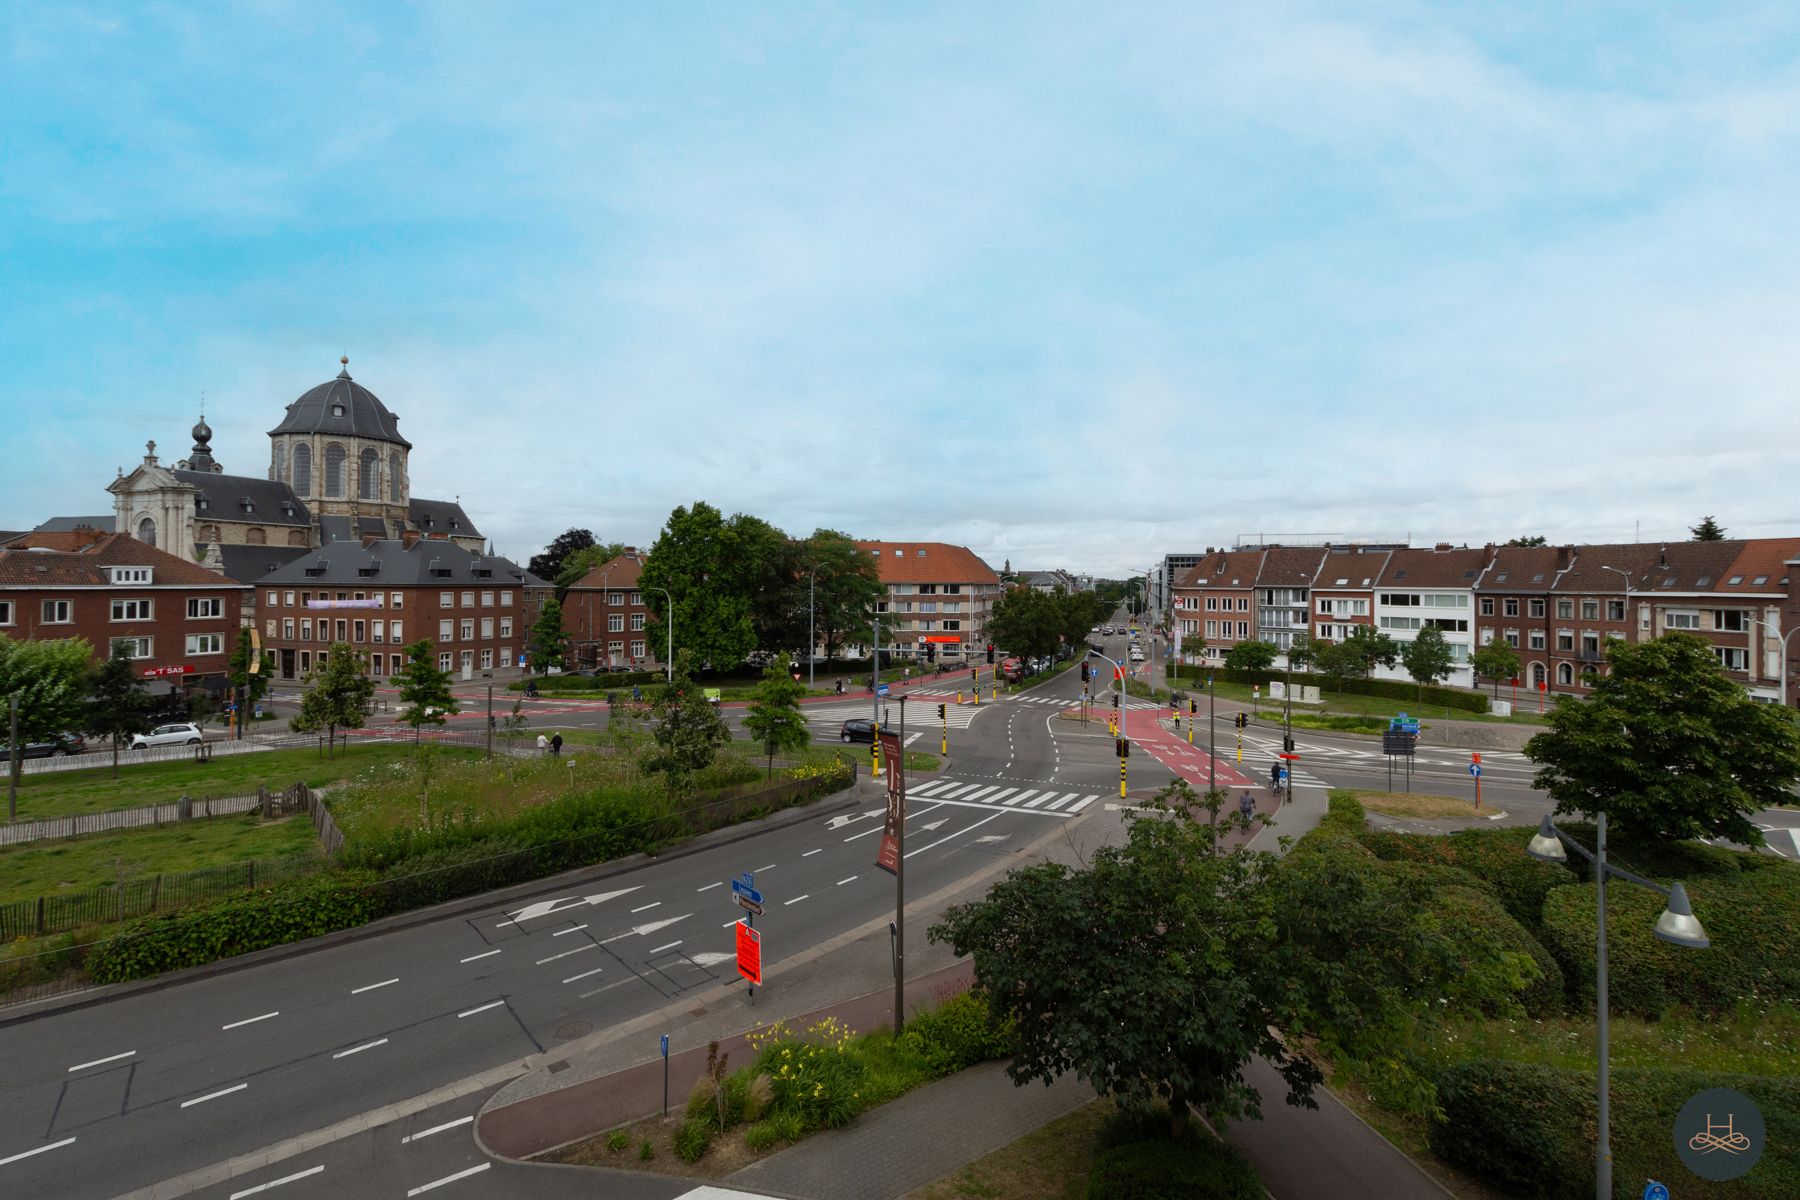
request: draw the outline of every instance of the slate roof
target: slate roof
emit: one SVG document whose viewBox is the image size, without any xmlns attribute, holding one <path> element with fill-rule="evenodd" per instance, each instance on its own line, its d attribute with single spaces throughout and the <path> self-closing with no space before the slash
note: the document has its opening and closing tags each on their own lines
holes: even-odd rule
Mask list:
<svg viewBox="0 0 1800 1200">
<path fill-rule="evenodd" d="M 89 516 L 65 516 L 53 517 L 37 526 L 32 532 L 58 532 L 67 531 L 84 526 L 108 532 L 115 532 L 115 517 L 111 512 L 103 515 Z"/>
<path fill-rule="evenodd" d="M 226 521 L 297 527 L 308 527 L 312 522 L 309 510 L 287 483 L 255 477 L 218 474 L 204 471 L 170 470 L 178 481 L 196 487 L 207 506 L 195 508 L 196 521 Z M 244 509 L 245 500 L 251 504 L 251 510 Z"/>
<path fill-rule="evenodd" d="M 360 542 L 353 528 L 353 518 L 346 515 L 322 515 L 318 521 L 321 544 L 328 544 L 348 542 Z"/>
<path fill-rule="evenodd" d="M 249 584 L 258 583 L 263 577 L 302 556 L 313 552 L 310 548 L 285 546 L 221 544 L 217 548 L 220 554 L 223 574 L 230 579 Z"/>
<path fill-rule="evenodd" d="M 1374 586 L 1382 588 L 1413 589 L 1451 589 L 1474 588 L 1491 551 L 1486 548 L 1453 548 L 1442 550 L 1431 548 L 1410 548 L 1393 551 Z"/>
<path fill-rule="evenodd" d="M 571 586 L 571 590 L 584 589 L 614 589 L 635 587 L 641 575 L 645 556 L 640 552 L 628 550 L 593 568 L 577 582 Z"/>
<path fill-rule="evenodd" d="M 409 522 L 419 531 L 426 534 L 444 534 L 457 537 L 482 537 L 460 504 L 454 501 L 433 500 L 414 497 L 409 502 Z"/>
<path fill-rule="evenodd" d="M 0 586 L 29 587 L 86 585 L 111 586 L 106 568 L 114 566 L 148 566 L 154 569 L 152 587 L 172 586 L 229 588 L 243 586 L 210 570 L 124 534 L 113 533 L 79 550 L 0 548 Z"/>
<path fill-rule="evenodd" d="M 269 432 L 271 436 L 287 433 L 322 433 L 384 441 L 411 449 L 411 444 L 398 431 L 397 418 L 370 392 L 351 378 L 346 365 L 335 379 L 312 388 L 288 405 L 283 420 Z M 337 404 L 343 406 L 344 416 L 333 415 Z"/>
<path fill-rule="evenodd" d="M 1548 593 L 1556 586 L 1559 572 L 1559 555 L 1572 552 L 1564 548 L 1549 546 L 1535 547 L 1501 546 L 1496 548 L 1494 561 L 1476 582 L 1476 591 L 1484 593 Z"/>
<path fill-rule="evenodd" d="M 427 586 L 473 584 L 485 586 L 544 587 L 549 585 L 507 558 L 479 555 L 443 538 L 422 538 L 409 547 L 397 539 L 379 540 L 366 547 L 358 541 L 342 541 L 314 549 L 258 580 L 258 584 L 327 587 Z"/>
<path fill-rule="evenodd" d="M 999 584 L 998 576 L 985 562 L 967 548 L 939 542 L 903 542 L 857 541 L 858 548 L 876 555 L 880 580 L 885 585 L 900 583 L 958 583 Z"/>
</svg>

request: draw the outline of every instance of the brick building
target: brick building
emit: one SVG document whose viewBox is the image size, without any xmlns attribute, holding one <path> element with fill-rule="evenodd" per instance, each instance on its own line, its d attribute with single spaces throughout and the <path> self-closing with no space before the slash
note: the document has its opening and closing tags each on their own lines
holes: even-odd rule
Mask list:
<svg viewBox="0 0 1800 1200">
<path fill-rule="evenodd" d="M 965 662 L 972 655 L 984 654 L 992 606 L 1002 593 L 998 575 L 968 548 L 943 543 L 858 541 L 858 548 L 874 556 L 889 597 L 876 608 L 887 617 L 893 640 L 884 648 L 903 657 L 927 658 L 926 639 L 931 637 L 940 661 Z"/>
<path fill-rule="evenodd" d="M 1397 547 L 1352 545 L 1329 548 L 1319 567 L 1311 593 L 1314 616 L 1313 635 L 1316 641 L 1335 643 L 1345 640 L 1356 625 L 1374 626 L 1374 584 Z"/>
<path fill-rule="evenodd" d="M 1179 636 L 1199 631 L 1207 642 L 1206 657 L 1219 660 L 1239 641 L 1255 640 L 1257 616 L 1254 610 L 1257 582 L 1267 550 L 1260 549 L 1230 551 L 1209 549 L 1173 589 Z"/>
<path fill-rule="evenodd" d="M 247 587 L 126 535 L 87 528 L 61 533 L 24 534 L 0 548 L 0 633 L 19 641 L 83 637 L 92 647 L 97 661 L 109 656 L 114 644 L 126 644 L 141 677 L 157 681 L 152 693 L 196 686 L 222 691 Z"/>
<path fill-rule="evenodd" d="M 630 546 L 621 554 L 594 568 L 568 589 L 563 600 L 564 631 L 570 636 L 573 659 L 584 668 L 636 669 L 662 665 L 663 634 L 651 635 L 655 620 L 638 587 L 646 556 Z"/>
</svg>

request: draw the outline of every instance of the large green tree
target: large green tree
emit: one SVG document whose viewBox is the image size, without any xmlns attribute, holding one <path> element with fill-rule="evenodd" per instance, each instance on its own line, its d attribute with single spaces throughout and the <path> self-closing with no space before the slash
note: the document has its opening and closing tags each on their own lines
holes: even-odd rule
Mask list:
<svg viewBox="0 0 1800 1200">
<path fill-rule="evenodd" d="M 144 689 L 127 642 L 122 640 L 114 643 L 112 655 L 93 672 L 89 685 L 89 698 L 82 724 L 84 733 L 109 740 L 112 748 L 112 772 L 117 778 L 120 745 L 133 735 L 146 729 L 153 702 Z"/>
<path fill-rule="evenodd" d="M 434 661 L 435 646 L 428 638 L 404 647 L 407 662 L 401 673 L 394 678 L 402 705 L 401 720 L 415 730 L 415 741 L 419 740 L 424 726 L 428 724 L 441 726 L 460 709 L 452 688 L 452 672 L 438 668 Z"/>
<path fill-rule="evenodd" d="M 625 550 L 623 542 L 597 543 L 570 552 L 564 559 L 553 580 L 556 590 L 556 598 L 560 601 L 565 600 L 567 591 L 586 576 L 592 570 L 609 562 Z"/>
<path fill-rule="evenodd" d="M 1691 635 L 1674 633 L 1635 645 L 1610 639 L 1606 651 L 1609 670 L 1596 679 L 1586 701 L 1559 696 L 1548 718 L 1549 729 L 1527 742 L 1524 753 L 1540 766 L 1533 783 L 1557 801 L 1557 812 L 1591 815 L 1603 810 L 1622 836 L 1661 841 L 1718 836 L 1744 845 L 1761 846 L 1763 835 L 1751 818 L 1762 809 L 1792 803 L 1792 790 L 1800 774 L 1800 730 L 1789 710 L 1755 702 L 1722 670 L 1709 643 Z"/>
<path fill-rule="evenodd" d="M 273 661 L 273 655 L 265 651 L 259 658 L 253 647 L 251 631 L 248 627 L 240 627 L 227 666 L 228 681 L 244 701 L 239 713 L 240 728 L 251 719 L 259 702 L 268 691 Z"/>
<path fill-rule="evenodd" d="M 0 633 L 0 742 L 8 741 L 7 726 L 12 699 L 17 698 L 19 743 L 10 750 L 9 805 L 15 805 L 24 744 L 79 727 L 84 714 L 93 650 L 82 638 L 16 641 Z"/>
<path fill-rule="evenodd" d="M 671 681 L 655 690 L 651 704 L 653 746 L 641 761 L 645 771 L 664 775 L 669 794 L 684 797 L 692 791 L 692 775 L 712 765 L 718 748 L 730 740 L 730 731 L 720 714 L 691 677 L 691 656 L 686 652 L 678 652 Z"/>
<path fill-rule="evenodd" d="M 1293 635 L 1286 657 L 1290 668 L 1309 671 L 1316 665 L 1321 648 L 1308 633 L 1300 632 Z"/>
<path fill-rule="evenodd" d="M 1225 652 L 1224 665 L 1228 668 L 1239 670 L 1265 670 L 1273 666 L 1279 650 L 1273 643 L 1259 640 L 1238 641 Z"/>
<path fill-rule="evenodd" d="M 695 661 L 716 670 L 728 670 L 740 664 L 756 647 L 756 629 L 750 592 L 751 580 L 762 577 L 762 564 L 746 561 L 737 534 L 717 509 L 703 502 L 675 508 L 649 552 L 638 584 L 660 630 L 671 617 L 669 602 L 673 601 L 673 640 L 677 654 L 688 651 Z"/>
<path fill-rule="evenodd" d="M 808 576 L 805 582 L 811 586 L 815 605 L 814 632 L 827 659 L 834 657 L 842 644 L 869 629 L 878 603 L 886 596 L 875 555 L 859 547 L 851 537 L 838 531 L 820 528 L 811 535 L 804 547 Z"/>
<path fill-rule="evenodd" d="M 1409 675 L 1420 686 L 1420 698 L 1423 699 L 1423 689 L 1448 677 L 1454 666 L 1452 652 L 1441 631 L 1434 626 L 1426 625 L 1401 651 L 1402 661 Z"/>
<path fill-rule="evenodd" d="M 1197 632 L 1185 635 L 1181 638 L 1180 645 L 1181 653 L 1189 658 L 1197 659 L 1203 656 L 1208 646 L 1208 641 L 1203 634 Z"/>
<path fill-rule="evenodd" d="M 1362 673 L 1365 678 L 1371 675 L 1376 665 L 1391 669 L 1399 662 L 1400 648 L 1393 638 L 1371 626 L 1358 624 L 1351 627 L 1343 643 L 1353 649 L 1362 665 Z"/>
<path fill-rule="evenodd" d="M 546 598 L 542 612 L 529 631 L 527 643 L 527 659 L 530 671 L 535 674 L 543 674 L 551 666 L 561 666 L 571 639 L 562 626 L 564 621 L 562 605 L 554 597 Z"/>
<path fill-rule="evenodd" d="M 1062 624 L 1058 601 L 1052 593 L 1040 592 L 1028 586 L 1020 585 L 1007 590 L 991 607 L 988 623 L 988 632 L 1002 649 L 1011 654 L 1034 657 L 1052 654 L 1058 648 Z"/>
<path fill-rule="evenodd" d="M 766 667 L 744 718 L 744 727 L 751 736 L 763 744 L 768 760 L 767 774 L 772 775 L 772 760 L 777 751 L 799 751 L 812 741 L 799 701 L 806 688 L 792 678 L 792 662 L 786 654 L 782 654 Z"/>
<path fill-rule="evenodd" d="M 540 554 L 532 556 L 528 564 L 528 571 L 547 582 L 556 581 L 565 562 L 573 553 L 595 546 L 597 541 L 591 530 L 572 528 L 557 536 Z"/>
<path fill-rule="evenodd" d="M 1541 547 L 1547 545 L 1547 538 L 1542 535 L 1521 535 L 1508 540 L 1505 545 L 1511 547 Z"/>
<path fill-rule="evenodd" d="M 363 662 L 349 642 L 336 642 L 329 647 L 327 660 L 324 666 L 314 670 L 308 678 L 308 689 L 303 695 L 300 713 L 290 720 L 290 728 L 297 732 L 311 732 L 323 729 L 328 732 L 328 756 L 335 750 L 335 736 L 338 730 L 363 728 L 366 723 L 369 704 L 374 692 L 374 682 L 365 671 Z"/>
<path fill-rule="evenodd" d="M 1520 670 L 1520 658 L 1515 648 L 1502 638 L 1497 637 L 1492 641 L 1477 648 L 1471 656 L 1471 665 L 1476 675 L 1491 682 L 1496 699 L 1499 682 L 1517 677 Z"/>
<path fill-rule="evenodd" d="M 1324 644 L 1317 651 L 1314 665 L 1319 672 L 1326 676 L 1334 691 L 1341 691 L 1344 683 L 1353 678 L 1360 678 L 1367 674 L 1364 659 L 1358 648 L 1346 641 Z"/>
</svg>

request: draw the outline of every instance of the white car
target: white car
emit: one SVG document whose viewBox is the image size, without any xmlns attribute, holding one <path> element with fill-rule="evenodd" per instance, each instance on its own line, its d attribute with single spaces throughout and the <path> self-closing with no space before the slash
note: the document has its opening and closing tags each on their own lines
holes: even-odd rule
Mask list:
<svg viewBox="0 0 1800 1200">
<path fill-rule="evenodd" d="M 1134 662 L 1141 662 L 1145 660 L 1145 656 L 1143 651 L 1140 647 L 1133 645 L 1130 651 L 1130 660 Z"/>
<path fill-rule="evenodd" d="M 191 723 L 177 723 L 157 726 L 148 733 L 133 735 L 129 749 L 136 749 L 172 745 L 198 745 L 204 740 L 199 726 Z"/>
</svg>

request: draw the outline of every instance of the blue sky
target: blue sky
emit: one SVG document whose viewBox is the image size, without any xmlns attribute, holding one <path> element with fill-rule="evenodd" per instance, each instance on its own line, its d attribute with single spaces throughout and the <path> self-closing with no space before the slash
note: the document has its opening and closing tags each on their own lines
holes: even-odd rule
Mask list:
<svg viewBox="0 0 1800 1200">
<path fill-rule="evenodd" d="M 0 528 L 108 508 L 104 485 L 152 439 L 179 456 L 202 393 L 226 470 L 261 475 L 281 407 L 351 358 L 351 371 L 402 417 L 417 494 L 457 496 L 502 552 L 524 558 L 569 525 L 647 545 L 673 506 L 702 499 L 803 534 L 823 524 L 861 536 L 952 540 L 1014 565 L 1125 573 L 1173 551 L 1264 533 L 1482 541 L 1533 532 L 1568 541 L 1677 537 L 1706 512 L 1740 535 L 1800 532 L 1793 468 L 1800 362 L 1800 11 L 1790 5 L 818 4 L 335 5 L 270 1 L 232 5 L 11 4 L 0 10 L 0 404 L 8 423 Z"/>
</svg>

